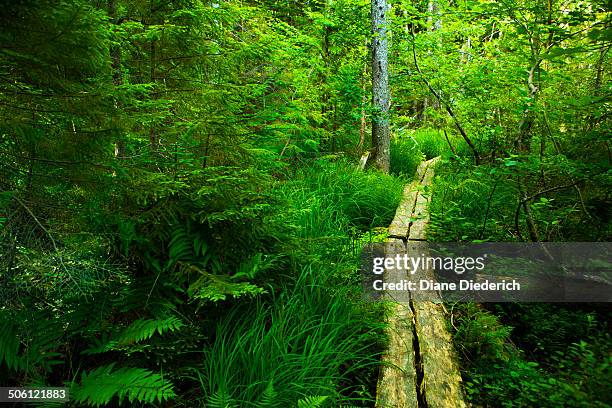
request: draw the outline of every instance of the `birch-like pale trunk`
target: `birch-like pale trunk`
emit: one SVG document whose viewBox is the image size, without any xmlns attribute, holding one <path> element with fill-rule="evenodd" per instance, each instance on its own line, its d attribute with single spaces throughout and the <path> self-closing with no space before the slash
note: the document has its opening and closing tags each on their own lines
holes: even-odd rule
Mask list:
<svg viewBox="0 0 612 408">
<path fill-rule="evenodd" d="M 372 84 L 373 104 L 372 127 L 372 145 L 374 152 L 374 162 L 376 167 L 385 172 L 389 172 L 390 156 L 390 140 L 389 119 L 390 97 L 388 74 L 388 28 L 387 19 L 388 5 L 386 0 L 372 0 L 371 5 L 372 32 L 373 36 L 372 41 Z"/>
</svg>

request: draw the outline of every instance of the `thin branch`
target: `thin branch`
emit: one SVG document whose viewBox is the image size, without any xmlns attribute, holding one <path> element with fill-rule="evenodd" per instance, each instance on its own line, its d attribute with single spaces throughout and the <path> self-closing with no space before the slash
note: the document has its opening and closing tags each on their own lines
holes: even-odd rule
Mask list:
<svg viewBox="0 0 612 408">
<path fill-rule="evenodd" d="M 50 240 L 57 255 L 60 264 L 66 273 L 67 276 L 71 279 L 82 294 L 84 293 L 78 283 L 74 278 L 71 273 L 69 273 L 67 268 L 64 263 L 63 258 L 54 238 L 48 230 L 44 226 L 30 209 L 17 195 L 13 195 L 13 199 L 19 203 L 28 213 L 40 228 L 46 233 Z"/>
<path fill-rule="evenodd" d="M 493 186 L 488 197 L 483 223 L 479 239 L 483 239 L 484 233 L 486 229 L 486 226 L 493 196 L 496 190 L 499 181 L 501 177 L 497 177 L 494 182 Z"/>
<path fill-rule="evenodd" d="M 416 51 L 416 42 L 415 38 L 414 31 L 411 31 L 411 35 L 413 40 L 412 45 L 413 57 L 416 69 L 420 75 L 421 80 L 423 81 L 430 91 L 436 98 L 440 104 L 444 106 L 446 111 L 453 120 L 455 125 L 463 138 L 466 142 L 474 154 L 475 162 L 478 165 L 480 162 L 480 156 L 475 146 L 461 125 L 454 113 L 451 106 L 447 102 L 443 100 L 439 94 L 431 85 L 424 75 L 419 66 Z"/>
<path fill-rule="evenodd" d="M 520 202 L 522 204 L 527 202 L 542 195 L 547 193 L 564 189 L 571 188 L 583 182 L 591 179 L 596 176 L 603 174 L 610 170 L 604 170 L 589 177 L 579 179 L 571 183 L 553 187 L 539 191 L 529 196 L 524 197 Z"/>
</svg>

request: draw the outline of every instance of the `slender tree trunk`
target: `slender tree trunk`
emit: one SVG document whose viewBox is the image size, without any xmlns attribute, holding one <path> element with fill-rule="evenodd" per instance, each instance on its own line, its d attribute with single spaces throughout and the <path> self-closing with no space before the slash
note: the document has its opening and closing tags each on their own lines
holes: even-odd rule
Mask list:
<svg viewBox="0 0 612 408">
<path fill-rule="evenodd" d="M 359 141 L 357 147 L 358 152 L 361 154 L 365 140 L 365 134 L 367 121 L 366 120 L 366 107 L 367 99 L 365 93 L 365 84 L 362 88 L 364 93 L 362 97 L 361 107 L 360 128 L 360 132 Z"/>
<path fill-rule="evenodd" d="M 537 97 L 539 89 L 539 85 L 536 85 L 535 75 L 540 66 L 541 60 L 537 57 L 530 69 L 528 76 L 527 83 L 529 90 L 529 103 L 524 112 L 523 117 L 519 125 L 519 134 L 516 143 L 516 150 L 520 153 L 529 153 L 531 149 L 532 129 L 535 119 L 535 106 L 537 101 Z"/>
<path fill-rule="evenodd" d="M 599 57 L 598 61 L 595 67 L 595 75 L 593 87 L 595 97 L 596 96 L 601 96 L 602 92 L 601 91 L 606 63 L 606 59 L 607 54 L 610 49 L 610 46 L 601 48 Z M 585 126 L 585 132 L 591 131 L 598 123 L 593 113 L 590 113 L 586 121 Z M 604 143 L 608 143 L 605 140 Z"/>
<path fill-rule="evenodd" d="M 150 41 L 150 82 L 154 85 L 156 82 L 156 67 L 157 55 L 156 40 L 152 38 Z M 159 143 L 157 131 L 153 123 L 149 128 L 149 142 L 151 151 L 156 152 L 158 151 Z M 154 23 L 156 19 L 154 15 L 155 15 L 155 11 L 154 2 L 151 0 L 150 3 L 150 14 L 151 22 Z M 156 99 L 155 92 L 153 98 Z"/>
<path fill-rule="evenodd" d="M 150 43 L 150 79 L 151 83 L 155 83 L 156 79 L 155 78 L 155 71 L 156 49 L 155 40 L 152 39 Z M 157 147 L 158 143 L 156 131 L 155 127 L 151 124 L 149 128 L 149 139 L 150 147 L 152 151 L 157 151 Z"/>
<path fill-rule="evenodd" d="M 332 110 L 330 92 L 327 85 L 328 81 L 328 73 L 330 70 L 330 64 L 329 37 L 331 33 L 331 30 L 329 26 L 325 26 L 324 29 L 322 45 L 322 56 L 325 69 L 319 74 L 322 89 L 321 102 L 321 115 L 323 119 L 324 127 L 329 134 L 329 138 L 327 142 L 326 150 L 330 150 L 335 153 L 335 120 L 330 117 L 330 111 Z"/>
<path fill-rule="evenodd" d="M 546 53 L 552 45 L 555 34 L 553 27 L 553 19 L 552 14 L 553 0 L 548 0 L 548 14 L 546 18 L 545 26 L 548 30 L 548 34 L 545 40 L 542 40 L 538 34 L 534 32 L 530 33 L 530 38 L 531 60 L 532 64 L 528 73 L 527 84 L 529 99 L 529 104 L 524 111 L 522 120 L 519 125 L 519 133 L 515 144 L 516 150 L 520 153 L 527 153 L 531 152 L 532 129 L 536 119 L 536 108 L 538 96 L 542 84 L 540 76 L 541 66 L 543 62 L 542 53 Z"/>
<path fill-rule="evenodd" d="M 113 85 L 116 87 L 122 84 L 123 80 L 121 68 L 121 47 L 116 45 L 110 49 L 111 59 L 112 77 Z M 125 158 L 125 143 L 121 136 L 118 136 L 114 144 L 114 154 L 115 158 Z M 115 21 L 115 24 L 119 24 L 118 17 L 116 14 L 116 0 L 108 0 L 108 13 L 110 18 Z M 119 112 L 121 109 L 117 100 L 114 100 L 114 108 L 115 112 Z M 118 127 L 116 114 L 114 114 L 112 118 L 113 123 L 113 127 Z"/>
<path fill-rule="evenodd" d="M 596 65 L 596 74 L 594 82 L 594 86 L 595 94 L 598 95 L 600 94 L 604 71 L 606 58 L 607 54 L 611 47 L 609 46 L 601 48 L 601 49 L 598 61 Z"/>
<path fill-rule="evenodd" d="M 446 140 L 453 155 L 456 155 L 456 152 L 448 136 L 446 129 L 443 129 L 443 132 Z"/>
<path fill-rule="evenodd" d="M 390 95 L 388 77 L 388 36 L 387 17 L 388 5 L 386 0 L 372 0 L 371 5 L 372 33 L 373 33 L 372 44 L 372 80 L 373 106 L 374 110 L 372 120 L 372 145 L 374 149 L 374 162 L 376 167 L 385 172 L 389 172 L 390 156 L 390 138 L 389 119 Z"/>
<path fill-rule="evenodd" d="M 430 0 L 428 4 L 428 10 L 430 14 L 428 18 L 428 24 L 431 31 L 435 31 L 442 28 L 442 22 L 440 17 L 441 15 L 438 0 Z"/>
<path fill-rule="evenodd" d="M 531 211 L 530 202 L 531 201 L 527 195 L 524 184 L 523 177 L 519 174 L 517 177 L 517 184 L 519 196 L 519 203 L 516 211 L 515 212 L 515 225 L 516 233 L 522 241 L 522 237 L 520 232 L 519 223 L 520 209 L 523 208 L 526 216 L 526 220 L 529 236 L 532 242 L 540 242 L 539 233 Z"/>
<path fill-rule="evenodd" d="M 429 30 L 432 33 L 441 29 L 442 25 L 440 8 L 437 0 L 429 0 L 428 5 L 428 11 L 429 15 L 427 19 L 427 22 Z M 438 111 L 441 108 L 440 103 L 437 98 L 431 99 L 429 95 L 424 97 L 423 108 L 423 120 L 427 119 L 426 115 L 426 111 L 428 106 L 432 106 L 434 110 Z M 435 52 L 442 47 L 442 41 L 438 39 Z M 435 124 L 432 125 L 436 126 Z"/>
<path fill-rule="evenodd" d="M 365 140 L 366 124 L 367 126 L 366 115 L 366 109 L 367 99 L 366 92 L 367 72 L 368 62 L 367 64 L 367 57 L 364 62 L 362 77 L 362 94 L 361 109 L 359 143 L 358 141 L 357 149 L 360 155 L 362 153 Z M 366 38 L 365 45 L 367 50 L 368 42 Z"/>
</svg>

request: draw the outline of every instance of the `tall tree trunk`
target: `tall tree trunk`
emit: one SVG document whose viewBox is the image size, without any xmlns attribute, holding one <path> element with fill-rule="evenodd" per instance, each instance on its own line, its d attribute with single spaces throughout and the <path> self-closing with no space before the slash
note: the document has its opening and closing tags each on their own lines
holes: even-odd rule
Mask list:
<svg viewBox="0 0 612 408">
<path fill-rule="evenodd" d="M 150 52 L 149 59 L 150 65 L 150 83 L 154 85 L 157 82 L 156 73 L 157 53 L 156 42 L 155 38 L 151 38 L 150 43 Z M 150 124 L 149 131 L 149 140 L 150 148 L 152 152 L 157 152 L 159 145 L 159 141 L 156 129 L 154 124 Z M 155 16 L 156 9 L 154 5 L 154 1 L 150 0 L 149 7 L 150 7 L 149 12 L 150 14 L 151 24 L 154 24 L 157 19 Z M 153 94 L 153 99 L 156 99 L 156 93 Z"/>
<path fill-rule="evenodd" d="M 372 145 L 374 149 L 374 162 L 376 167 L 385 172 L 389 172 L 390 156 L 390 138 L 389 119 L 390 95 L 388 77 L 388 35 L 387 17 L 388 5 L 386 0 L 372 0 L 371 5 L 372 32 L 373 36 L 372 41 L 372 85 L 373 103 L 372 132 Z"/>
<path fill-rule="evenodd" d="M 110 50 L 111 57 L 112 79 L 113 84 L 115 87 L 120 86 L 123 82 L 123 78 L 121 68 L 121 49 L 119 45 L 113 45 Z M 125 143 L 121 136 L 118 136 L 115 142 L 114 154 L 115 158 L 125 158 Z M 116 11 L 116 0 L 108 0 L 108 15 L 115 24 L 120 24 L 120 20 Z M 118 101 L 115 98 L 114 103 L 114 109 L 117 113 L 121 111 Z M 112 118 L 113 123 L 113 127 L 119 127 L 117 122 L 117 114 L 114 114 Z"/>
<path fill-rule="evenodd" d="M 362 94 L 361 109 L 360 126 L 359 141 L 357 147 L 359 154 L 362 154 L 363 150 L 363 146 L 365 141 L 365 135 L 367 122 L 366 117 L 366 109 L 367 99 L 366 92 L 367 72 L 368 62 L 366 57 L 364 60 L 363 72 L 361 81 L 362 83 Z M 368 46 L 368 41 L 366 38 L 365 44 L 366 50 Z"/>
</svg>

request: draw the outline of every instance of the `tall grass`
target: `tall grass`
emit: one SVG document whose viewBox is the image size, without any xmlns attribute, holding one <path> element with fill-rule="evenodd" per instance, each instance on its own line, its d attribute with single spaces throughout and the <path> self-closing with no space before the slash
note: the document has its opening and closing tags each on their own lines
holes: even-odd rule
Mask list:
<svg viewBox="0 0 612 408">
<path fill-rule="evenodd" d="M 337 407 L 345 404 L 369 406 L 372 400 L 366 385 L 372 382 L 378 366 L 378 353 L 381 349 L 382 329 L 371 309 L 351 301 L 350 288 L 340 288 L 330 283 L 325 270 L 304 266 L 294 286 L 288 287 L 270 304 L 261 303 L 250 309 L 240 306 L 233 309 L 217 326 L 213 346 L 204 354 L 204 368 L 200 371 L 199 376 L 207 407 L 215 408 L 252 407 L 295 407 L 297 401 L 308 396 L 327 396 L 326 407 Z"/>
<path fill-rule="evenodd" d="M 420 162 L 424 159 L 424 155 L 419 148 L 418 144 L 414 138 L 410 137 L 397 137 L 392 139 L 390 149 L 390 173 L 396 175 L 405 175 L 412 178 Z"/>
<path fill-rule="evenodd" d="M 400 132 L 395 136 L 391 142 L 391 156 L 390 169 L 391 173 L 397 175 L 404 174 L 410 176 L 414 174 L 419 163 L 425 159 L 430 159 L 439 156 L 446 158 L 454 156 L 470 156 L 471 152 L 464 140 L 453 132 L 447 130 L 446 137 L 442 129 L 421 128 L 414 130 Z"/>
<path fill-rule="evenodd" d="M 401 198 L 403 181 L 392 176 L 375 171 L 360 171 L 355 166 L 343 161 L 331 163 L 326 161 L 320 161 L 312 165 L 300 169 L 292 181 L 280 185 L 276 192 L 287 202 L 290 211 L 294 214 L 293 222 L 300 227 L 300 237 L 311 238 L 346 235 L 347 230 L 352 228 L 362 232 L 377 226 L 387 226 L 391 221 Z"/>
</svg>

